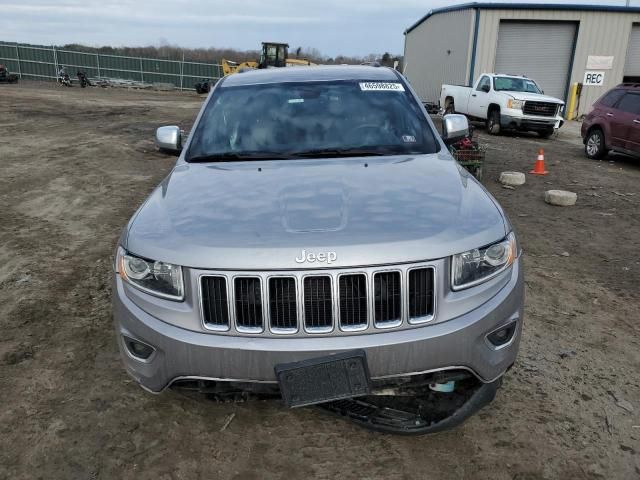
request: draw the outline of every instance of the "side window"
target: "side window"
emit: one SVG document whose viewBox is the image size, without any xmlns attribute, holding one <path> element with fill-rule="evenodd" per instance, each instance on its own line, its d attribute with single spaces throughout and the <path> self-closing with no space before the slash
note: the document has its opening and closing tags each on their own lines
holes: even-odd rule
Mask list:
<svg viewBox="0 0 640 480">
<path fill-rule="evenodd" d="M 616 103 L 624 94 L 624 90 L 612 90 L 603 96 L 599 102 L 602 105 L 608 107 L 613 107 Z"/>
<path fill-rule="evenodd" d="M 478 84 L 477 88 L 475 89 L 478 91 L 482 91 L 484 86 L 490 87 L 490 80 L 488 76 L 483 76 Z"/>
<path fill-rule="evenodd" d="M 626 93 L 622 99 L 621 99 L 616 108 L 625 112 L 640 115 L 640 94 L 632 93 Z"/>
</svg>

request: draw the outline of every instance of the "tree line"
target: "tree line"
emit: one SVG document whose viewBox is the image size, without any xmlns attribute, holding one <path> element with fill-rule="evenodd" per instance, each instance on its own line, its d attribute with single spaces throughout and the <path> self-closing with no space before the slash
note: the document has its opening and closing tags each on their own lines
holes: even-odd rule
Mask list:
<svg viewBox="0 0 640 480">
<path fill-rule="evenodd" d="M 114 47 L 110 46 L 92 47 L 79 44 L 66 44 L 60 48 L 80 52 L 153 58 L 169 60 L 183 60 L 192 62 L 219 63 L 222 58 L 238 62 L 257 60 L 260 55 L 260 50 L 241 50 L 229 48 L 182 48 L 178 46 L 169 45 L 136 47 Z M 324 55 L 316 48 L 309 48 L 298 47 L 289 49 L 289 58 L 306 59 L 317 64 L 358 64 L 370 62 L 377 62 L 383 65 L 393 67 L 395 61 L 402 62 L 402 56 L 389 53 L 377 54 L 373 53 L 363 56 L 355 56 L 339 55 L 332 57 Z"/>
</svg>

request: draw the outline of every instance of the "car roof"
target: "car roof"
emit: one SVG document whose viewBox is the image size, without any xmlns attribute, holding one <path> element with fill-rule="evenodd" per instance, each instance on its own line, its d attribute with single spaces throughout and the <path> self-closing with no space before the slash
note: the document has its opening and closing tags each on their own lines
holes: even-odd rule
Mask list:
<svg viewBox="0 0 640 480">
<path fill-rule="evenodd" d="M 632 91 L 636 91 L 640 92 L 640 83 L 633 83 L 627 82 L 620 84 L 613 88 L 616 89 L 622 89 Z"/>
<path fill-rule="evenodd" d="M 220 87 L 227 87 L 258 84 L 302 82 L 329 81 L 349 80 L 358 81 L 398 81 L 398 76 L 393 69 L 386 67 L 365 66 L 359 65 L 326 65 L 324 66 L 302 66 L 278 68 L 256 69 L 233 74 L 226 77 Z"/>
</svg>

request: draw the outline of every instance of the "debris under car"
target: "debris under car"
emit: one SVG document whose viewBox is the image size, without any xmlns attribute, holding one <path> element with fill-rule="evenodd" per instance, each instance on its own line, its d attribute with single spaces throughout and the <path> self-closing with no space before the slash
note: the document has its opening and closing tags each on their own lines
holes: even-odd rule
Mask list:
<svg viewBox="0 0 640 480">
<path fill-rule="evenodd" d="M 371 394 L 321 403 L 313 405 L 322 411 L 351 421 L 362 427 L 378 431 L 397 434 L 414 435 L 434 433 L 455 427 L 493 400 L 502 381 L 501 378 L 492 383 L 483 383 L 466 370 L 453 370 L 446 372 L 440 372 L 396 379 L 392 381 L 371 381 Z M 279 400 L 282 396 L 277 384 L 232 382 L 187 379 L 174 382 L 170 388 L 180 393 L 202 395 L 215 402 L 241 402 L 267 400 Z"/>
</svg>

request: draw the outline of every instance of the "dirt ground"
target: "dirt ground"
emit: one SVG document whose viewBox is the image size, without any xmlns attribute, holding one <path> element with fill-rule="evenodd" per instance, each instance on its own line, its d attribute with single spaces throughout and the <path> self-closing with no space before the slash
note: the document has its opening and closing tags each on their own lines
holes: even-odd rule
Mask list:
<svg viewBox="0 0 640 480">
<path fill-rule="evenodd" d="M 640 161 L 617 155 L 601 162 L 585 159 L 575 128 L 568 128 L 549 141 L 526 135 L 489 137 L 479 128 L 476 136 L 488 146 L 484 185 L 500 200 L 517 229 L 525 254 L 527 295 L 524 334 L 518 363 L 508 374 L 495 402 L 457 429 L 433 436 L 405 437 L 373 433 L 313 409 L 286 410 L 276 401 L 219 404 L 170 392 L 156 396 L 144 392 L 129 379 L 119 361 L 110 308 L 111 257 L 122 227 L 155 185 L 170 171 L 175 159 L 156 152 L 151 141 L 156 127 L 167 123 L 189 128 L 204 98 L 196 95 L 125 90 L 37 88 L 25 84 L 0 88 L 0 478 L 15 479 L 191 479 L 195 478 L 248 479 L 348 478 L 389 479 L 640 479 Z M 529 171 L 541 146 L 545 147 L 548 177 L 527 176 L 527 183 L 515 190 L 503 189 L 494 179 L 503 170 Z M 578 192 L 578 204 L 567 209 L 544 204 L 543 191 L 554 187 Z M 220 431 L 233 413 L 233 421 Z"/>
</svg>

